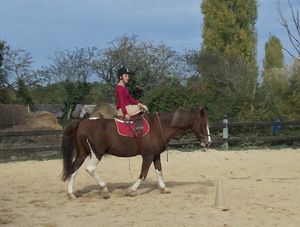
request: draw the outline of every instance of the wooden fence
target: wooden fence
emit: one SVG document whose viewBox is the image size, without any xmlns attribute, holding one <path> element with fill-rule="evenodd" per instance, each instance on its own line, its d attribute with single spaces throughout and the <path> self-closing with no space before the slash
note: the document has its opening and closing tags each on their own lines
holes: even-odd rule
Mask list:
<svg viewBox="0 0 300 227">
<path fill-rule="evenodd" d="M 230 122 L 226 124 L 222 123 L 215 123 L 210 125 L 211 134 L 214 147 L 226 145 L 226 146 L 246 144 L 248 143 L 261 144 L 270 144 L 287 143 L 289 144 L 300 141 L 300 120 L 296 120 L 292 121 L 287 121 L 281 122 L 281 131 L 288 129 L 292 129 L 291 131 L 288 135 L 282 134 L 272 135 L 272 126 L 274 126 L 274 122 L 269 121 L 259 122 Z M 39 131 L 7 132 L 0 132 L 0 160 L 13 159 L 20 155 L 25 157 L 29 157 L 33 154 L 51 154 L 58 154 L 60 149 L 61 138 L 63 131 L 61 130 L 52 130 L 48 131 Z M 199 141 L 195 139 L 182 139 L 178 140 L 173 140 L 168 144 L 175 147 L 190 145 L 200 145 Z M 48 141 L 48 138 L 56 137 L 57 138 L 48 144 L 35 144 L 35 141 L 42 137 L 47 137 L 44 141 Z M 24 146 L 24 143 L 19 147 L 15 145 L 18 140 L 29 141 L 30 146 Z M 229 133 L 228 137 L 224 137 L 224 128 L 228 129 Z M 10 140 L 10 145 L 6 147 L 3 141 Z M 253 133 L 248 135 L 246 132 L 250 131 Z M 244 132 L 239 134 L 239 130 L 243 130 Z M 231 132 L 236 133 L 238 134 L 233 134 Z"/>
</svg>

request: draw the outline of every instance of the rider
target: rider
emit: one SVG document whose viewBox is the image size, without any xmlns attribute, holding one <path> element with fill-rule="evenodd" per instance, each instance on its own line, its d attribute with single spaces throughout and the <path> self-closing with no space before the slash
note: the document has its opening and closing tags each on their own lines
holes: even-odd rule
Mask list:
<svg viewBox="0 0 300 227">
<path fill-rule="evenodd" d="M 130 120 L 131 116 L 135 115 L 139 113 L 143 110 L 148 110 L 146 106 L 141 103 L 130 95 L 126 85 L 128 82 L 129 78 L 129 74 L 132 74 L 127 68 L 123 67 L 118 70 L 117 74 L 119 82 L 118 83 L 116 87 L 115 94 L 116 92 L 116 108 L 117 110 L 116 115 L 119 116 L 123 116 L 126 120 Z"/>
</svg>

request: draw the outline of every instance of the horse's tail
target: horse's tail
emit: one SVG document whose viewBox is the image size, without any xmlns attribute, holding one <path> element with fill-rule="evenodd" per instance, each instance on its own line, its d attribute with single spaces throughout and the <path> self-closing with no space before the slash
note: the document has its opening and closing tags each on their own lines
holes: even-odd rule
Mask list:
<svg viewBox="0 0 300 227">
<path fill-rule="evenodd" d="M 63 159 L 63 167 L 62 180 L 65 181 L 71 176 L 73 169 L 73 161 L 76 151 L 76 144 L 75 142 L 77 129 L 80 122 L 80 120 L 73 120 L 67 127 L 64 131 L 62 140 L 62 144 L 61 148 Z"/>
</svg>

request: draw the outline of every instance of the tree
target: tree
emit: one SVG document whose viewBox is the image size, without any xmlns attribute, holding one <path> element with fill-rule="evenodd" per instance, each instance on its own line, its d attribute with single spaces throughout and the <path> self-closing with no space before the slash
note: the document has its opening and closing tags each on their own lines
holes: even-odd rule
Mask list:
<svg viewBox="0 0 300 227">
<path fill-rule="evenodd" d="M 3 67 L 4 57 L 5 52 L 7 48 L 5 42 L 0 40 L 0 91 L 1 95 L 0 99 L 0 103 L 6 103 L 8 101 L 8 97 L 7 88 L 9 84 L 8 81 L 7 76 L 5 72 Z"/>
<path fill-rule="evenodd" d="M 201 6 L 204 17 L 203 36 L 203 43 L 199 59 L 199 70 L 200 74 L 197 81 L 197 77 L 193 76 L 193 83 L 199 84 L 199 88 L 195 88 L 205 103 L 206 108 L 213 112 L 216 117 L 220 119 L 224 114 L 228 114 L 231 119 L 240 120 L 248 120 L 249 116 L 253 116 L 255 108 L 254 102 L 257 88 L 256 80 L 258 75 L 256 61 L 256 40 L 257 40 L 255 27 L 257 16 L 257 0 L 225 0 L 221 1 L 217 0 L 203 0 Z"/>
<path fill-rule="evenodd" d="M 281 9 L 280 0 L 277 0 L 277 6 L 279 14 L 281 19 L 280 23 L 284 28 L 285 29 L 288 36 L 291 44 L 294 51 L 291 50 L 284 47 L 283 48 L 288 54 L 297 59 L 299 59 L 300 55 L 300 25 L 299 10 L 294 9 L 299 3 L 299 1 L 296 1 L 294 7 L 290 0 L 288 0 L 290 11 L 292 18 L 292 23 L 289 23 L 286 19 L 286 18 Z M 292 53 L 295 51 L 297 53 Z"/>
<path fill-rule="evenodd" d="M 34 111 L 36 110 L 33 100 L 33 99 L 28 89 L 28 88 L 25 83 L 20 77 L 17 81 L 18 86 L 17 95 L 17 96 L 19 100 L 22 104 L 29 105 L 30 109 Z"/>
<path fill-rule="evenodd" d="M 26 83 L 30 83 L 31 79 L 31 68 L 32 58 L 30 54 L 24 50 L 20 49 L 14 49 L 7 45 L 5 41 L 0 41 L 0 90 L 2 94 L 0 98 L 0 102 L 4 103 L 8 103 L 12 101 L 9 97 L 12 92 L 16 92 L 17 86 L 17 80 L 22 79 Z"/>
<path fill-rule="evenodd" d="M 300 60 L 295 59 L 293 66 L 292 74 L 290 78 L 290 86 L 288 92 L 288 99 L 290 103 L 290 104 L 293 108 L 290 114 L 290 118 L 295 119 L 299 118 L 300 112 Z"/>
<path fill-rule="evenodd" d="M 263 64 L 264 71 L 267 71 L 274 68 L 283 68 L 284 66 L 284 57 L 282 49 L 282 46 L 280 40 L 274 35 L 270 37 L 268 41 L 265 45 L 265 56 Z"/>
<path fill-rule="evenodd" d="M 203 0 L 201 6 L 204 17 L 203 36 L 203 49 L 210 52 L 214 52 L 226 58 L 227 56 L 240 57 L 246 62 L 249 63 L 256 64 L 256 43 L 257 39 L 255 26 L 257 17 L 257 0 L 214 0 Z"/>
<path fill-rule="evenodd" d="M 54 80 L 61 81 L 80 82 L 85 83 L 91 78 L 94 73 L 93 67 L 92 67 L 95 63 L 97 56 L 96 57 L 97 48 L 93 47 L 94 48 L 75 48 L 74 50 L 56 51 L 53 60 L 53 64 L 44 69 L 45 76 L 48 80 L 51 75 L 53 82 Z"/>
<path fill-rule="evenodd" d="M 92 48 L 76 48 L 72 51 L 67 50 L 65 51 L 57 51 L 53 60 L 53 64 L 37 72 L 36 72 L 40 78 L 44 77 L 45 81 L 62 81 L 65 90 L 64 111 L 64 118 L 66 118 L 69 111 L 74 109 L 75 106 L 83 100 L 85 96 L 89 93 L 90 87 L 88 80 L 93 76 L 94 72 L 93 66 L 95 63 L 97 57 L 96 53 L 98 49 L 94 47 Z"/>
<path fill-rule="evenodd" d="M 193 92 L 193 89 L 187 86 L 183 85 L 179 79 L 175 78 L 169 78 L 168 83 L 157 86 L 146 92 L 143 98 L 143 102 L 147 103 L 148 108 L 152 111 L 174 111 L 180 108 L 188 109 L 192 109 L 201 106 L 198 98 L 197 93 Z"/>
<path fill-rule="evenodd" d="M 287 73 L 284 68 L 284 58 L 282 50 L 282 46 L 280 40 L 275 36 L 271 36 L 268 40 L 265 45 L 265 57 L 263 63 L 263 71 L 262 75 L 263 77 L 263 81 L 262 85 L 259 89 L 262 96 L 263 105 L 260 106 L 260 109 L 264 109 L 264 116 L 268 116 L 268 117 L 273 119 L 283 114 L 282 113 L 281 109 L 287 109 L 285 97 L 282 95 L 286 95 L 286 90 L 288 87 L 288 82 Z M 281 107 L 284 105 L 284 108 Z"/>
<path fill-rule="evenodd" d="M 249 120 L 255 111 L 254 102 L 256 87 L 256 71 L 249 62 L 247 63 L 241 59 L 237 59 L 232 57 L 225 59 L 216 54 L 202 52 L 200 56 L 200 60 L 201 77 L 197 78 L 193 77 L 188 81 L 188 85 L 194 88 L 194 92 L 198 93 L 198 98 L 203 104 L 214 116 L 218 120 L 222 119 L 224 114 L 229 115 L 231 119 L 238 120 Z"/>
<path fill-rule="evenodd" d="M 31 91 L 34 103 L 37 104 L 63 104 L 66 99 L 66 95 L 64 82 L 56 82 L 58 83 L 54 83 L 43 85 L 37 85 L 33 86 Z"/>
<path fill-rule="evenodd" d="M 18 79 L 22 79 L 23 80 L 30 85 L 31 81 L 31 75 L 32 71 L 31 70 L 32 58 L 30 53 L 22 49 L 12 49 L 9 45 L 4 54 L 3 63 L 3 69 L 5 74 L 8 79 L 9 77 L 8 83 L 11 83 L 11 87 L 12 86 L 16 83 Z"/>
<path fill-rule="evenodd" d="M 284 68 L 273 68 L 266 71 L 264 73 L 264 85 L 266 86 L 266 90 L 267 90 L 265 94 L 266 99 L 268 108 L 270 112 L 270 117 L 274 119 L 276 117 L 288 117 L 288 113 L 290 112 L 292 107 L 291 107 L 288 99 L 287 98 L 288 93 L 289 89 L 289 81 L 288 74 Z"/>
<path fill-rule="evenodd" d="M 172 76 L 176 77 L 182 73 L 180 69 L 181 60 L 177 53 L 170 48 L 163 44 L 155 44 L 151 42 L 139 42 L 135 34 L 131 36 L 122 36 L 117 38 L 112 42 L 110 47 L 102 51 L 94 67 L 100 79 L 105 81 L 109 85 L 108 89 L 112 100 L 114 100 L 114 87 L 117 81 L 117 71 L 120 67 L 125 66 L 135 74 L 131 76 L 130 82 L 128 86 L 131 93 L 135 98 L 141 98 L 146 91 L 167 82 L 167 77 Z"/>
</svg>

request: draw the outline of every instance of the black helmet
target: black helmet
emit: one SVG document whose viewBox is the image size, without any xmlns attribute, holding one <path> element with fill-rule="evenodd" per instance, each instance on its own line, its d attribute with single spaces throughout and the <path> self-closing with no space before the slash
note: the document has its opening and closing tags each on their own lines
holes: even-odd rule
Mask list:
<svg viewBox="0 0 300 227">
<path fill-rule="evenodd" d="M 133 73 L 129 71 L 126 67 L 123 67 L 119 69 L 117 73 L 118 78 L 124 74 L 133 74 Z"/>
</svg>

